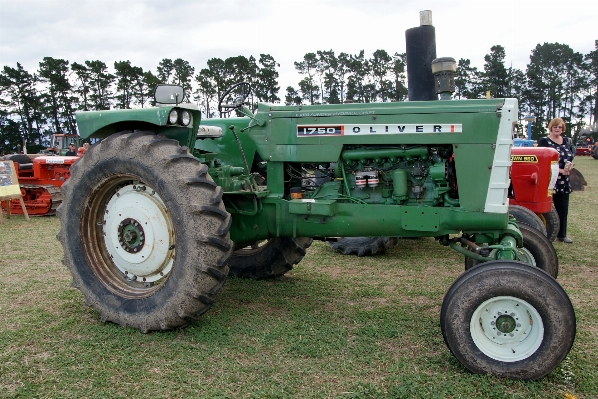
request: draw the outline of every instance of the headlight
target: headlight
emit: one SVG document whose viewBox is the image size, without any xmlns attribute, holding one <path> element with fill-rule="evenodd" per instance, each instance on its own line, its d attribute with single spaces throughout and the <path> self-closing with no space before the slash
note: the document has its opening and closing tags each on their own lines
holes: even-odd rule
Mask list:
<svg viewBox="0 0 598 399">
<path fill-rule="evenodd" d="M 172 109 L 169 114 L 168 119 L 169 124 L 173 125 L 177 123 L 178 117 L 178 113 L 176 109 Z"/>
<path fill-rule="evenodd" d="M 187 126 L 190 124 L 191 120 L 191 113 L 187 110 L 183 110 L 180 112 L 179 119 L 179 124 L 183 126 Z"/>
</svg>

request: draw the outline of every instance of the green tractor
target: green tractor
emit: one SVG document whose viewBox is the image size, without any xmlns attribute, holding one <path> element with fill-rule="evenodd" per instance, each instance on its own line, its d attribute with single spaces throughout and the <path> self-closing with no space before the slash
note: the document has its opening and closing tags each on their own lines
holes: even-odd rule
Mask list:
<svg viewBox="0 0 598 399">
<path fill-rule="evenodd" d="M 523 246 L 522 230 L 507 214 L 512 125 L 517 121 L 517 99 L 502 99 L 297 106 L 260 104 L 253 113 L 244 104 L 251 87 L 243 82 L 228 89 L 218 108 L 238 116 L 202 121 L 198 107 L 179 101 L 186 95 L 179 86 L 160 85 L 154 94 L 160 106 L 154 108 L 77 113 L 77 123 L 82 139 L 100 139 L 72 166 L 70 179 L 62 186 L 64 200 L 58 211 L 61 227 L 57 236 L 64 249 L 64 263 L 73 275 L 73 286 L 81 291 L 87 304 L 98 311 L 102 320 L 145 331 L 177 329 L 192 323 L 210 308 L 228 275 L 258 279 L 280 277 L 302 260 L 313 239 L 326 240 L 330 237 L 434 237 L 480 265 L 465 271 L 449 289 L 442 304 L 440 326 L 448 348 L 470 371 L 520 379 L 537 379 L 551 372 L 567 355 L 575 337 L 575 314 L 568 296 L 555 279 L 559 263 L 548 240 L 539 240 L 534 251 Z"/>
</svg>

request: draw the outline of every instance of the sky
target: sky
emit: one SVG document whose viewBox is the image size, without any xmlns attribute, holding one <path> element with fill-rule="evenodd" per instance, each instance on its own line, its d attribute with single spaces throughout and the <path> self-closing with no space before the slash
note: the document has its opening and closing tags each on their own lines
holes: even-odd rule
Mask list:
<svg viewBox="0 0 598 399">
<path fill-rule="evenodd" d="M 5 66 L 16 67 L 17 61 L 32 74 L 46 56 L 81 63 L 87 60 L 102 60 L 113 71 L 114 62 L 130 60 L 131 64 L 156 73 L 156 67 L 163 58 L 186 60 L 199 72 L 211 57 L 224 58 L 241 55 L 258 59 L 260 54 L 270 54 L 279 64 L 280 97 L 284 98 L 286 86 L 296 86 L 302 78 L 295 69 L 294 62 L 301 61 L 305 53 L 326 50 L 356 54 L 362 49 L 369 58 L 377 49 L 384 49 L 390 54 L 405 52 L 405 31 L 420 25 L 420 10 L 431 10 L 436 33 L 437 57 L 469 58 L 473 66 L 483 70 L 484 58 L 494 44 L 504 46 L 506 53 L 505 64 L 525 71 L 532 50 L 539 44 L 556 42 L 569 45 L 574 51 L 584 54 L 594 50 L 598 34 L 598 0 L 577 1 L 480 0 L 474 1 L 441 0 L 137 0 L 0 0 L 0 69 Z"/>
</svg>

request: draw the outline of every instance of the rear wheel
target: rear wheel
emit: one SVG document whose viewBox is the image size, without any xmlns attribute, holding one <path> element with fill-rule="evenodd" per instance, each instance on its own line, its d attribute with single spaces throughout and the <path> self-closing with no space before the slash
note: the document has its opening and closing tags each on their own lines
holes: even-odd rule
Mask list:
<svg viewBox="0 0 598 399">
<path fill-rule="evenodd" d="M 552 244 L 545 235 L 535 229 L 524 224 L 520 224 L 519 228 L 523 236 L 523 249 L 519 248 L 517 252 L 519 260 L 530 265 L 538 267 L 556 279 L 558 275 L 558 258 L 555 250 Z M 465 257 L 465 271 L 479 264 L 479 262 L 469 257 Z"/>
<path fill-rule="evenodd" d="M 242 278 L 258 279 L 275 278 L 283 275 L 293 268 L 293 266 L 301 261 L 306 254 L 306 250 L 312 243 L 313 239 L 304 237 L 297 238 L 279 237 L 257 242 L 251 245 L 233 252 L 228 262 L 229 268 L 229 275 Z"/>
<path fill-rule="evenodd" d="M 233 247 L 229 237 L 230 217 L 222 202 L 222 191 L 207 174 L 207 167 L 203 165 L 176 141 L 157 136 L 149 131 L 112 135 L 91 148 L 71 169 L 71 177 L 62 187 L 64 200 L 58 211 L 62 227 L 57 236 L 64 249 L 64 262 L 73 276 L 73 286 L 81 291 L 87 304 L 99 311 L 102 320 L 140 329 L 143 333 L 152 330 L 166 330 L 184 326 L 195 320 L 210 307 L 227 276 L 226 261 Z"/>
<path fill-rule="evenodd" d="M 343 237 L 345 238 L 340 238 L 335 242 L 329 242 L 329 244 L 332 249 L 345 255 L 369 256 L 383 253 L 397 244 L 397 237 Z"/>
<path fill-rule="evenodd" d="M 507 261 L 491 261 L 463 273 L 452 285 L 445 296 L 441 310 L 440 320 L 442 333 L 447 345 L 455 357 L 470 371 L 515 379 L 530 380 L 542 378 L 556 368 L 567 355 L 573 344 L 576 328 L 575 313 L 567 294 L 557 282 L 547 274 L 535 268 L 531 268 L 521 262 Z"/>
<path fill-rule="evenodd" d="M 518 224 L 525 224 L 534 228 L 540 231 L 545 235 L 547 234 L 545 226 L 540 218 L 535 213 L 528 209 L 522 206 L 516 205 L 509 205 L 509 214 L 514 217 Z"/>
<path fill-rule="evenodd" d="M 548 239 L 552 242 L 556 241 L 557 236 L 560 226 L 560 220 L 555 208 L 552 206 L 550 211 L 546 213 L 542 214 L 537 214 L 540 218 L 545 226 Z"/>
</svg>

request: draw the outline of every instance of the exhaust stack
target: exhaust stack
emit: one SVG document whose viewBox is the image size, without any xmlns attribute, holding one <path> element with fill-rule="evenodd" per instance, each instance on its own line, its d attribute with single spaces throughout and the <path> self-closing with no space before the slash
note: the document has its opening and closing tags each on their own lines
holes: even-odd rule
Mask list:
<svg viewBox="0 0 598 399">
<path fill-rule="evenodd" d="M 407 68 L 408 90 L 408 97 L 409 101 L 429 101 L 438 99 L 435 86 L 435 80 L 431 68 L 432 61 L 436 58 L 435 27 L 432 24 L 432 11 L 426 10 L 420 12 L 420 26 L 405 31 L 406 39 L 406 54 Z"/>
</svg>

